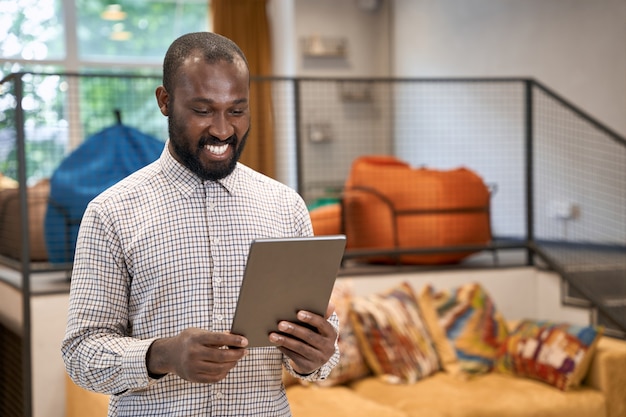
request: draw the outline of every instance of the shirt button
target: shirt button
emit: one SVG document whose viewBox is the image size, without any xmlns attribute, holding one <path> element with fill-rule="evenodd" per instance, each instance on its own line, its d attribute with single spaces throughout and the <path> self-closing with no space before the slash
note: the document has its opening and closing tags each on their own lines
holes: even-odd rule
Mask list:
<svg viewBox="0 0 626 417">
<path fill-rule="evenodd" d="M 215 277 L 215 281 L 218 285 L 219 284 L 222 282 L 222 278 L 221 277 L 217 277 L 216 279 Z"/>
<path fill-rule="evenodd" d="M 223 394 L 222 392 L 218 391 L 215 395 L 217 399 L 222 399 L 224 395 Z"/>
<path fill-rule="evenodd" d="M 216 318 L 218 321 L 222 321 L 224 317 L 223 316 L 222 314 L 218 314 L 217 316 L 216 314 Z"/>
</svg>

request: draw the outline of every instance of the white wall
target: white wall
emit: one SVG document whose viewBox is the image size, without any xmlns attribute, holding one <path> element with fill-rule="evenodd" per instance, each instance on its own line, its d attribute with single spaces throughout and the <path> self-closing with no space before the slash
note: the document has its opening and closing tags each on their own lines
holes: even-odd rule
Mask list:
<svg viewBox="0 0 626 417">
<path fill-rule="evenodd" d="M 626 136 L 626 0 L 380 0 L 378 9 L 372 12 L 359 8 L 359 0 L 273 0 L 274 5 L 293 14 L 291 25 L 292 36 L 283 37 L 274 49 L 299 48 L 300 37 L 315 34 L 348 38 L 349 57 L 346 63 L 331 62 L 306 65 L 298 50 L 294 51 L 295 71 L 298 76 L 315 76 L 476 77 L 503 76 L 532 77 L 545 84 L 621 134 Z M 285 73 L 277 67 L 277 74 Z"/>
<path fill-rule="evenodd" d="M 534 77 L 623 135 L 626 134 L 626 0 L 396 0 L 393 18 L 394 60 L 393 75 L 399 77 L 510 76 Z"/>
<path fill-rule="evenodd" d="M 389 42 L 389 0 L 380 0 L 378 6 L 373 10 L 365 9 L 359 6 L 359 0 L 295 0 L 295 31 L 293 35 L 298 43 L 297 66 L 297 74 L 301 76 L 362 77 L 389 76 L 391 66 Z M 347 42 L 347 55 L 346 59 L 336 58 L 304 58 L 301 53 L 301 38 L 312 35 L 334 38 L 345 38 Z"/>
<path fill-rule="evenodd" d="M 69 304 L 68 293 L 54 295 L 36 296 L 31 297 L 31 341 L 33 417 L 63 417 L 65 410 L 65 368 L 61 354 L 61 345 L 64 335 Z"/>
<path fill-rule="evenodd" d="M 276 127 L 275 132 L 277 154 L 275 159 L 276 163 L 276 179 L 295 189 L 297 185 L 297 165 L 295 135 L 295 110 L 292 105 L 294 98 L 294 91 L 293 87 L 281 89 L 275 86 L 273 90 L 275 119 L 284 121 L 282 129 Z M 272 57 L 273 75 L 283 77 L 295 77 L 295 67 L 296 41 L 294 36 L 295 30 L 295 20 L 294 5 L 292 0 L 270 0 L 267 5 L 267 14 L 270 24 L 272 48 Z"/>
</svg>

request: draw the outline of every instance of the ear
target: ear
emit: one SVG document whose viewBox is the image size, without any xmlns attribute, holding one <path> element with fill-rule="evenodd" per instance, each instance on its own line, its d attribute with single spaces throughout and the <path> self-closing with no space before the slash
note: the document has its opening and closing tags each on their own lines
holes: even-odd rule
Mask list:
<svg viewBox="0 0 626 417">
<path fill-rule="evenodd" d="M 164 116 L 168 116 L 169 95 L 167 91 L 163 86 L 158 86 L 155 93 L 158 105 L 161 112 Z"/>
</svg>

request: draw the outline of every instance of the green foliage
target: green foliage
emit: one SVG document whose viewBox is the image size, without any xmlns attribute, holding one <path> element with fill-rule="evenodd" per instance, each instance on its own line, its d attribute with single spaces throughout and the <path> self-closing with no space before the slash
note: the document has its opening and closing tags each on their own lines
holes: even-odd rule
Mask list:
<svg viewBox="0 0 626 417">
<path fill-rule="evenodd" d="M 130 74 L 121 74 L 115 77 L 92 76 L 80 77 L 79 82 L 81 109 L 81 122 L 84 135 L 89 136 L 116 122 L 114 114 L 118 109 L 123 123 L 138 129 L 157 138 L 164 138 L 167 132 L 166 120 L 158 110 L 155 95 L 156 88 L 161 82 L 160 76 L 138 76 Z"/>
<path fill-rule="evenodd" d="M 14 74 L 22 80 L 21 102 L 23 106 L 27 180 L 31 183 L 51 175 L 62 160 L 78 143 L 70 143 L 70 129 L 74 141 L 83 139 L 115 123 L 114 110 L 120 110 L 123 123 L 164 140 L 168 131 L 166 120 L 157 109 L 154 92 L 161 80 L 156 68 L 160 63 L 167 48 L 173 39 L 189 31 L 208 30 L 208 0 L 190 0 L 183 2 L 148 0 L 128 0 L 116 1 L 127 15 L 123 21 L 102 20 L 101 13 L 111 1 L 105 0 L 75 0 L 76 22 L 63 22 L 63 0 L 0 0 L 0 76 L 0 80 L 17 71 L 44 72 L 48 75 Z M 17 131 L 15 111 L 18 95 L 13 81 L 9 80 L 0 85 L 0 172 L 16 180 L 18 171 L 16 141 Z M 73 55 L 81 62 L 82 76 L 60 75 L 64 69 L 56 63 L 66 59 L 65 30 L 76 35 L 77 50 Z M 125 41 L 112 40 L 110 35 L 117 30 L 130 32 L 130 38 Z M 101 76 L 102 73 L 121 74 L 115 77 Z M 128 74 L 144 74 L 140 77 L 129 77 Z M 13 63 L 11 58 L 22 60 Z"/>
<path fill-rule="evenodd" d="M 208 30 L 208 4 L 207 0 L 178 2 L 168 1 L 148 1 L 144 0 L 134 1 L 129 0 L 116 2 L 126 14 L 126 19 L 118 21 L 109 21 L 101 18 L 101 13 L 109 2 L 108 1 L 76 0 L 77 14 L 77 29 L 79 44 L 79 53 L 82 58 L 99 59 L 103 57 L 130 58 L 136 59 L 143 56 L 147 61 L 160 62 L 167 48 L 173 39 L 189 31 L 202 30 Z M 109 36 L 117 30 L 129 33 L 130 37 L 127 41 L 112 40 Z"/>
<path fill-rule="evenodd" d="M 62 19 L 62 0 L 50 0 L 46 1 L 32 0 L 0 0 L 0 43 L 0 54 L 4 59 L 15 58 L 21 58 L 31 60 L 56 59 L 62 59 L 65 55 L 64 31 Z"/>
<path fill-rule="evenodd" d="M 26 163 L 26 173 L 27 183 L 31 185 L 41 179 L 49 178 L 63 158 L 65 154 L 65 145 L 61 144 L 54 140 L 46 140 L 42 141 L 27 141 L 25 144 L 25 151 L 27 156 Z M 17 150 L 14 146 L 5 158 L 0 161 L 0 171 L 6 176 L 18 180 L 18 165 Z"/>
</svg>

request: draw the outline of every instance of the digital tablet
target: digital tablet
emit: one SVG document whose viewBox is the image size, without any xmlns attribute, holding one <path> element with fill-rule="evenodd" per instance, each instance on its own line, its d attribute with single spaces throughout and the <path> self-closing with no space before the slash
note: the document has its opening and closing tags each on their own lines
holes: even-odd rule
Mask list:
<svg viewBox="0 0 626 417">
<path fill-rule="evenodd" d="M 297 323 L 296 313 L 300 310 L 305 310 L 324 316 L 344 252 L 346 241 L 345 235 L 332 235 L 309 237 L 258 239 L 253 241 L 250 247 L 243 280 L 230 333 L 244 335 L 249 341 L 249 347 L 271 346 L 268 336 L 270 332 L 277 332 L 277 325 L 279 321 L 285 320 Z"/>
</svg>

